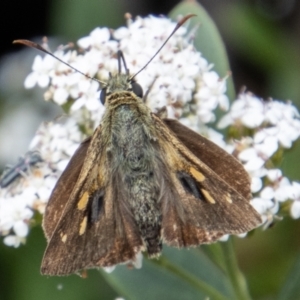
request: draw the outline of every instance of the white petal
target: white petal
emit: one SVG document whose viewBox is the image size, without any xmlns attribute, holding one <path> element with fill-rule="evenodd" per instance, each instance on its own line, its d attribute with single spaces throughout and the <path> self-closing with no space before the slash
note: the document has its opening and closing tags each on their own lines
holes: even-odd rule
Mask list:
<svg viewBox="0 0 300 300">
<path fill-rule="evenodd" d="M 39 55 L 37 55 L 34 59 L 33 65 L 32 66 L 32 70 L 35 71 L 39 72 L 40 71 L 42 67 L 43 61 L 42 57 Z"/>
<path fill-rule="evenodd" d="M 204 110 L 199 111 L 198 114 L 199 117 L 202 122 L 206 124 L 207 123 L 213 122 L 215 120 L 215 116 L 213 112 L 206 110 L 202 109 Z"/>
<path fill-rule="evenodd" d="M 227 96 L 225 95 L 220 95 L 218 98 L 220 107 L 222 110 L 227 111 L 229 108 L 229 100 Z"/>
<path fill-rule="evenodd" d="M 251 200 L 251 204 L 260 215 L 261 213 L 261 215 L 265 213 L 266 209 L 266 205 L 265 202 L 267 201 L 260 198 L 254 198 Z"/>
<path fill-rule="evenodd" d="M 85 103 L 85 98 L 80 98 L 78 99 L 73 103 L 71 107 L 71 111 L 73 112 L 77 111 L 82 108 L 82 107 Z"/>
<path fill-rule="evenodd" d="M 253 110 L 250 110 L 246 112 L 247 113 L 243 115 L 241 119 L 242 123 L 249 128 L 255 128 L 261 125 L 264 120 L 264 116 L 263 114 Z"/>
<path fill-rule="evenodd" d="M 101 44 L 103 42 L 108 41 L 110 37 L 110 33 L 108 29 L 109 28 L 95 28 L 90 34 L 94 43 Z"/>
<path fill-rule="evenodd" d="M 228 241 L 229 237 L 229 235 L 227 234 L 225 235 L 223 235 L 220 239 L 219 237 L 219 241 L 225 242 Z"/>
<path fill-rule="evenodd" d="M 66 103 L 67 99 L 69 95 L 69 93 L 63 88 L 59 88 L 54 92 L 53 99 L 58 105 L 64 105 L 62 104 Z"/>
<path fill-rule="evenodd" d="M 81 38 L 77 41 L 78 46 L 85 49 L 89 47 L 90 46 L 92 42 L 92 38 L 89 36 Z"/>
<path fill-rule="evenodd" d="M 268 136 L 270 137 L 266 137 L 266 138 L 263 142 L 263 143 L 255 145 L 255 149 L 265 156 L 267 158 L 269 158 L 277 151 L 278 147 L 278 142 L 276 137 Z"/>
<path fill-rule="evenodd" d="M 47 87 L 49 85 L 50 79 L 48 75 L 46 74 L 39 74 L 38 80 L 37 82 L 40 87 L 43 88 Z"/>
<path fill-rule="evenodd" d="M 14 224 L 13 229 L 17 236 L 22 237 L 26 237 L 28 234 L 29 228 L 28 230 L 28 225 L 26 224 L 22 221 L 18 221 Z"/>
<path fill-rule="evenodd" d="M 38 73 L 34 72 L 30 73 L 26 78 L 24 83 L 24 87 L 27 89 L 33 88 L 36 84 L 38 79 Z"/>
<path fill-rule="evenodd" d="M 101 109 L 99 108 L 103 106 L 100 101 L 96 98 L 97 94 L 95 94 L 95 97 L 91 99 L 91 97 L 86 103 L 86 108 L 90 111 L 97 111 Z"/>
<path fill-rule="evenodd" d="M 253 139 L 254 141 L 254 143 L 258 144 L 262 142 L 263 142 L 266 137 L 266 132 L 263 130 L 261 130 L 256 133 L 255 134 Z"/>
<path fill-rule="evenodd" d="M 111 273 L 115 270 L 116 266 L 111 266 L 109 267 L 103 267 L 104 271 L 108 273 Z"/>
<path fill-rule="evenodd" d="M 261 198 L 269 200 L 273 199 L 274 195 L 274 191 L 273 188 L 272 188 L 268 186 L 266 187 L 262 190 L 260 194 Z"/>
<path fill-rule="evenodd" d="M 289 148 L 287 149 L 291 148 L 292 144 L 292 140 L 290 139 L 288 135 L 284 134 L 280 134 L 278 137 L 279 140 L 281 144 L 284 148 Z"/>
<path fill-rule="evenodd" d="M 249 161 L 249 160 L 257 158 L 257 151 L 253 148 L 249 148 L 244 150 L 239 153 L 238 158 L 242 161 Z"/>
<path fill-rule="evenodd" d="M 207 72 L 203 74 L 203 79 L 207 86 L 211 88 L 214 88 L 216 84 L 219 80 L 219 77 L 217 73 L 213 71 L 209 72 Z"/>
<path fill-rule="evenodd" d="M 8 246 L 12 246 L 16 248 L 20 245 L 21 241 L 17 236 L 9 235 L 4 238 L 4 244 Z"/>
<path fill-rule="evenodd" d="M 275 199 L 281 202 L 283 202 L 289 199 L 291 191 L 292 191 L 292 186 L 289 181 L 285 176 L 280 182 L 279 186 L 275 192 Z"/>
<path fill-rule="evenodd" d="M 262 182 L 261 178 L 257 177 L 252 177 L 251 182 L 251 192 L 254 193 L 258 192 L 262 187 Z"/>
<path fill-rule="evenodd" d="M 130 34 L 130 30 L 129 32 L 128 28 L 123 26 L 124 27 L 121 27 L 114 31 L 113 34 L 114 38 L 120 40 L 124 38 L 127 38 Z"/>
<path fill-rule="evenodd" d="M 64 171 L 66 167 L 69 162 L 69 160 L 61 160 L 58 164 L 57 162 L 57 166 L 58 170 L 63 171 Z"/>
<path fill-rule="evenodd" d="M 273 182 L 276 181 L 281 178 L 282 175 L 282 171 L 279 169 L 272 169 L 268 170 L 267 176 L 269 180 Z"/>
<path fill-rule="evenodd" d="M 255 171 L 259 169 L 263 166 L 265 162 L 262 158 L 258 157 L 255 158 L 250 160 L 244 165 L 245 169 L 249 172 L 251 172 Z"/>
<path fill-rule="evenodd" d="M 32 218 L 34 214 L 32 210 L 27 207 L 23 208 L 25 209 L 22 209 L 20 216 L 23 220 L 28 220 Z M 36 190 L 34 187 L 28 187 L 24 189 L 24 195 L 26 195 L 28 197 L 32 197 L 34 194 Z"/>
<path fill-rule="evenodd" d="M 298 200 L 300 200 L 300 183 L 296 182 L 292 182 L 292 189 L 290 195 L 291 199 Z"/>
<path fill-rule="evenodd" d="M 243 238 L 247 236 L 247 232 L 239 234 L 238 233 L 238 237 Z"/>
<path fill-rule="evenodd" d="M 231 116 L 231 114 L 226 114 L 226 115 L 222 117 L 218 123 L 217 127 L 221 129 L 223 129 L 227 127 L 232 124 L 233 124 L 234 121 L 233 120 Z"/>
<path fill-rule="evenodd" d="M 297 219 L 300 217 L 300 201 L 294 201 L 292 205 L 291 206 L 291 214 L 292 218 Z"/>
</svg>

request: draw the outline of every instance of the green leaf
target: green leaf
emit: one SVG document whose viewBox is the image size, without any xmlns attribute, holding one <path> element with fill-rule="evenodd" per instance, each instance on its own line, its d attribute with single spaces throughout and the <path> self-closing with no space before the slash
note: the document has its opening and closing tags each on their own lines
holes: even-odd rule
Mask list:
<svg viewBox="0 0 300 300">
<path fill-rule="evenodd" d="M 99 272 L 92 270 L 88 272 L 88 277 L 83 279 L 77 275 L 73 275 L 64 277 L 52 276 L 41 276 L 40 271 L 40 267 L 43 255 L 46 245 L 46 239 L 43 234 L 41 226 L 36 226 L 31 231 L 26 244 L 16 248 L 6 246 L 1 240 L 0 249 L 0 254 L 1 258 L 0 263 L 0 280 L 1 284 L 0 295 L 0 299 L 11 300 L 31 300 L 35 299 L 50 300 L 74 300 L 115 299 L 117 296 L 116 292 L 110 287 L 104 279 L 99 276 Z"/>
<path fill-rule="evenodd" d="M 158 260 L 150 260 L 146 258 L 143 261 L 143 267 L 139 270 L 130 270 L 124 266 L 119 266 L 110 275 L 102 271 L 102 274 L 115 290 L 119 292 L 121 296 L 131 300 L 138 299 L 148 300 L 157 299 L 170 299 L 174 300 L 179 299 L 205 299 L 205 297 L 210 297 L 210 299 L 218 300 L 232 299 L 232 293 L 229 287 L 230 285 L 228 280 L 221 269 L 216 266 L 203 252 L 198 249 L 189 250 L 185 249 L 179 250 L 174 248 L 164 247 L 163 257 Z"/>
<path fill-rule="evenodd" d="M 249 64 L 255 69 L 260 70 L 265 73 L 266 81 L 264 85 L 268 88 L 267 92 L 271 93 L 273 97 L 285 99 L 291 99 L 299 104 L 299 86 L 298 81 L 300 74 L 300 66 L 299 51 L 288 31 L 284 31 L 276 25 L 276 22 L 272 22 L 258 16 L 256 9 L 253 5 L 247 5 L 244 0 L 239 3 L 226 5 L 226 15 L 219 19 L 224 34 L 231 48 L 241 57 L 245 56 Z"/>
<path fill-rule="evenodd" d="M 300 279 L 300 256 L 299 254 L 291 270 L 286 279 L 286 281 L 283 286 L 281 290 L 277 299 L 278 300 L 291 300 L 300 299 L 300 283 L 299 285 Z"/>
<path fill-rule="evenodd" d="M 226 76 L 230 70 L 229 62 L 228 59 L 224 44 L 221 38 L 218 30 L 215 24 L 205 10 L 200 4 L 195 1 L 184 1 L 175 7 L 169 14 L 172 19 L 176 20 L 179 15 L 184 16 L 191 13 L 196 14 L 196 17 L 191 18 L 189 28 L 194 28 L 200 26 L 197 30 L 194 43 L 197 50 L 198 50 L 202 53 L 204 58 L 210 63 L 214 63 L 214 70 L 222 77 Z M 227 87 L 227 94 L 230 100 L 235 99 L 235 94 L 233 81 L 231 77 L 229 77 Z"/>
<path fill-rule="evenodd" d="M 50 13 L 51 14 L 50 21 L 50 29 L 52 34 L 63 36 L 70 41 L 74 41 L 81 37 L 86 36 L 94 29 L 99 26 L 104 26 L 114 28 L 124 24 L 125 22 L 123 9 L 119 1 L 107 1 L 91 0 L 87 1 L 77 0 L 66 0 L 62 1 L 56 0 L 51 2 Z"/>
</svg>

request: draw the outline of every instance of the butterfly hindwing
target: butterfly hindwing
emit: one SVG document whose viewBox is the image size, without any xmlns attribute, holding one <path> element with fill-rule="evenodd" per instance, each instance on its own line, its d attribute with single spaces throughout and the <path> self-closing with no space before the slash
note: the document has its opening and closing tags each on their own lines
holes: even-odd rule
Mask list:
<svg viewBox="0 0 300 300">
<path fill-rule="evenodd" d="M 173 119 L 163 119 L 164 123 L 181 142 L 200 160 L 204 163 L 220 177 L 225 181 L 246 199 L 250 200 L 251 196 L 250 187 L 250 178 L 241 163 L 231 155 L 211 141 L 185 126 L 178 121 Z M 230 172 L 229 170 L 233 170 L 235 172 Z"/>
</svg>

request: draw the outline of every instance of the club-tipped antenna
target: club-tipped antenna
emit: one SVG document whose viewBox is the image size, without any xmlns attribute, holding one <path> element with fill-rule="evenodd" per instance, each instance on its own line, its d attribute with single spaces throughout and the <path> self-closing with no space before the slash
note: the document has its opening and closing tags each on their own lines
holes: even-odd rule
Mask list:
<svg viewBox="0 0 300 300">
<path fill-rule="evenodd" d="M 105 85 L 106 83 L 90 76 L 82 72 L 66 62 L 61 59 L 40 45 L 34 42 L 27 40 L 19 39 L 21 40 L 15 40 L 14 39 L 13 44 L 22 44 L 26 46 L 34 48 L 43 52 L 49 55 L 66 65 L 72 69 L 88 78 L 97 82 Z"/>
<path fill-rule="evenodd" d="M 158 54 L 161 50 L 166 44 L 169 40 L 180 27 L 189 19 L 197 15 L 193 14 L 189 14 L 184 17 L 177 23 L 175 28 L 174 29 L 168 37 L 164 42 L 162 45 L 156 52 L 152 57 L 137 73 L 133 75 L 130 79 L 131 80 L 135 77 L 147 67 Z"/>
</svg>

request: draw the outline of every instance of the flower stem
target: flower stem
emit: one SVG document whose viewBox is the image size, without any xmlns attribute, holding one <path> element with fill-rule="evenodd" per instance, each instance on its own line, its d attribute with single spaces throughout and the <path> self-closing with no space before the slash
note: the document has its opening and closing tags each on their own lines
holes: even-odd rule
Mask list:
<svg viewBox="0 0 300 300">
<path fill-rule="evenodd" d="M 239 269 L 233 245 L 233 241 L 231 237 L 227 242 L 222 242 L 220 243 L 223 250 L 225 267 L 230 281 L 231 281 L 232 287 L 235 294 L 235 298 L 239 300 L 251 300 L 251 297 L 249 293 L 248 288 L 245 277 Z"/>
</svg>

